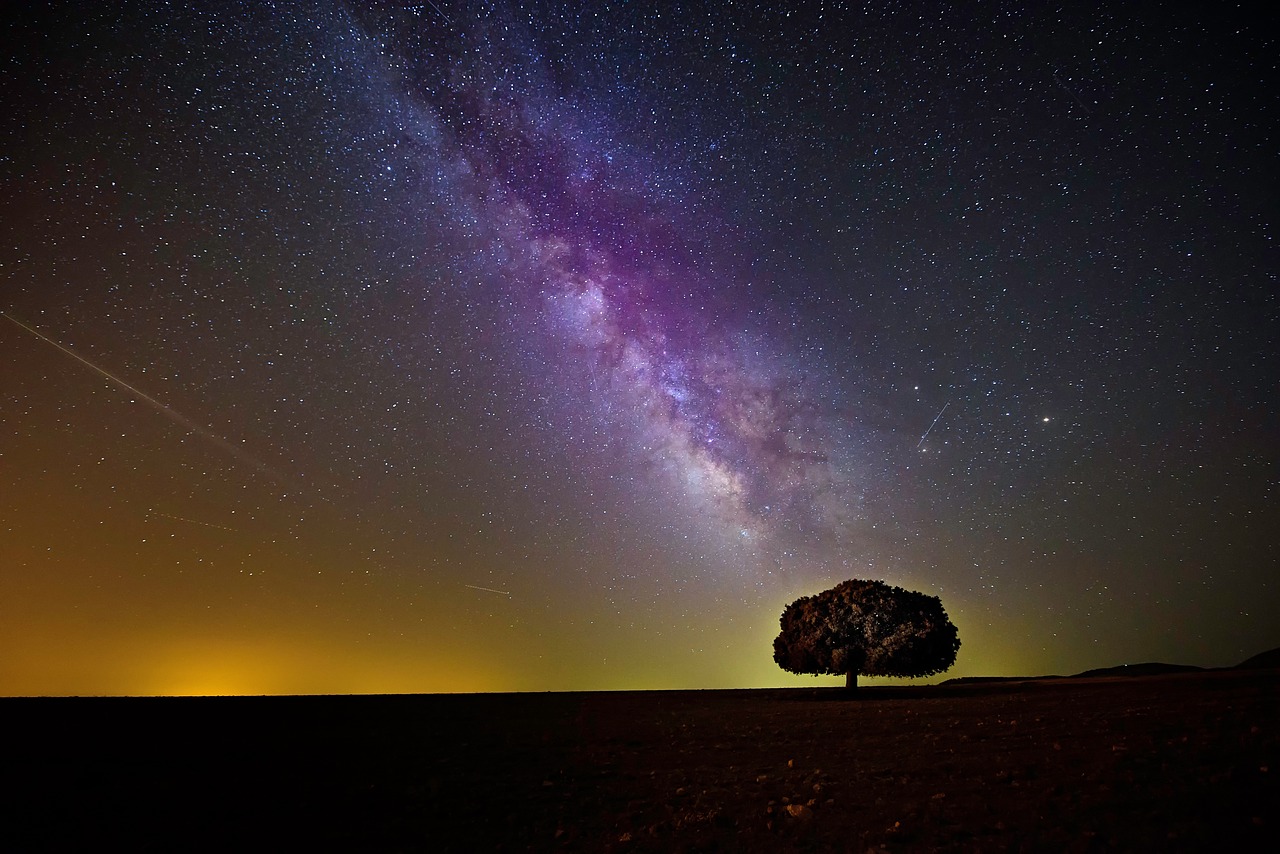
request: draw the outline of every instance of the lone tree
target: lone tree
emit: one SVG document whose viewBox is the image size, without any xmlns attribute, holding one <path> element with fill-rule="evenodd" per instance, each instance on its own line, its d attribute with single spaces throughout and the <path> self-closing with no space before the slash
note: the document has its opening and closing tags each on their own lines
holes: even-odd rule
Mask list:
<svg viewBox="0 0 1280 854">
<path fill-rule="evenodd" d="M 938 597 L 894 587 L 878 581 L 849 580 L 816 595 L 803 597 L 788 605 L 781 617 L 781 632 L 774 642 L 774 659 L 781 668 L 792 673 L 846 675 L 846 688 L 857 689 L 857 675 L 910 677 L 930 675 L 944 671 L 954 664 L 960 644 L 957 629 L 950 621 Z"/>
</svg>

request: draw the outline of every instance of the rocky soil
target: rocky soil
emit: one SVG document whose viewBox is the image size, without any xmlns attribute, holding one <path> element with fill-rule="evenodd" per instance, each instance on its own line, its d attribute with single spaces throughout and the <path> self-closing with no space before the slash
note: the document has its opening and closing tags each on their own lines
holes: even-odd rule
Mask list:
<svg viewBox="0 0 1280 854">
<path fill-rule="evenodd" d="M 1280 810 L 1280 670 L 1260 670 L 866 689 L 853 701 L 839 689 L 438 696 L 162 699 L 0 699 L 7 744 L 0 772 L 5 850 L 82 850 L 115 840 L 131 850 L 570 851 L 1271 851 Z"/>
</svg>

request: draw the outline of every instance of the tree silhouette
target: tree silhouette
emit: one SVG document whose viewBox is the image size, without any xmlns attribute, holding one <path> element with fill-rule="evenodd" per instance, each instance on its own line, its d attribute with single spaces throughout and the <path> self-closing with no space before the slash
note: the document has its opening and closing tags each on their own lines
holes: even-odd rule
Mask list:
<svg viewBox="0 0 1280 854">
<path fill-rule="evenodd" d="M 960 644 L 957 629 L 950 621 L 938 597 L 898 588 L 879 581 L 849 580 L 816 595 L 803 597 L 789 604 L 781 616 L 781 632 L 774 642 L 774 660 L 781 668 L 791 673 L 845 675 L 848 689 L 857 689 L 857 675 L 913 677 L 930 675 L 944 671 L 954 664 Z"/>
</svg>

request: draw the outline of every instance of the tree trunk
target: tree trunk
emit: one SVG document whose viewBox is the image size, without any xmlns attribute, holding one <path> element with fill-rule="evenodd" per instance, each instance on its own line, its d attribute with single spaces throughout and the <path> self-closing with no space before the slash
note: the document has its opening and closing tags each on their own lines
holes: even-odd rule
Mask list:
<svg viewBox="0 0 1280 854">
<path fill-rule="evenodd" d="M 855 692 L 858 690 L 857 679 L 857 672 L 850 672 L 846 674 L 846 691 Z"/>
</svg>

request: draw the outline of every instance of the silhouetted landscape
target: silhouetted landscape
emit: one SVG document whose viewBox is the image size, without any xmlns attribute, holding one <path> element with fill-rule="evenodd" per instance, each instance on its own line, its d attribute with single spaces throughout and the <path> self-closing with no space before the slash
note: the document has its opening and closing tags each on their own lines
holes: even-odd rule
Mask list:
<svg viewBox="0 0 1280 854">
<path fill-rule="evenodd" d="M 0 700 L 11 735 L 3 772 L 10 850 L 63 850 L 115 841 L 133 850 L 297 850 L 427 851 L 954 850 L 1269 850 L 1280 795 L 1279 670 L 1250 665 L 1210 671 L 1149 663 L 1055 678 L 955 680 L 935 686 L 865 687 L 854 700 L 841 688 L 526 694 L 183 698 L 16 698 Z"/>
</svg>

